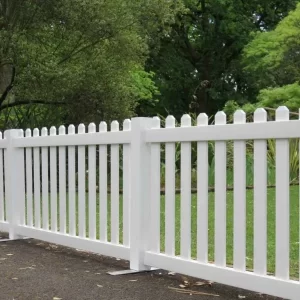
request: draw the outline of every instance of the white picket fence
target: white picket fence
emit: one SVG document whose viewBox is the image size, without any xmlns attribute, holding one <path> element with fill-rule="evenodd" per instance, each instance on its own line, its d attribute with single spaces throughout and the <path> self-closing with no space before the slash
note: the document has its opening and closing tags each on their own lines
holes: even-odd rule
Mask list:
<svg viewBox="0 0 300 300">
<path fill-rule="evenodd" d="M 254 122 L 246 123 L 245 112 L 237 111 L 234 116 L 234 124 L 226 124 L 226 115 L 221 111 L 215 116 L 215 125 L 208 125 L 208 117 L 201 113 L 197 120 L 197 126 L 191 126 L 191 116 L 183 115 L 180 127 L 175 127 L 175 119 L 170 115 L 166 120 L 165 128 L 161 128 L 159 118 L 136 118 L 124 121 L 123 130 L 119 132 L 119 123 L 114 121 L 109 132 L 105 122 L 101 123 L 97 132 L 95 124 L 90 124 L 87 133 L 83 124 L 79 126 L 76 134 L 74 125 L 69 126 L 67 135 L 64 125 L 60 127 L 58 136 L 55 127 L 50 127 L 50 136 L 44 127 L 39 135 L 39 129 L 26 130 L 24 138 L 23 130 L 7 130 L 0 142 L 0 231 L 8 232 L 11 239 L 25 236 L 106 255 L 130 260 L 131 269 L 141 270 L 156 267 L 196 277 L 289 299 L 300 299 L 300 282 L 289 276 L 290 255 L 289 158 L 289 139 L 300 139 L 300 120 L 289 120 L 289 110 L 281 106 L 276 112 L 276 121 L 267 121 L 267 113 L 261 108 L 254 113 Z M 267 139 L 276 139 L 276 275 L 267 274 Z M 254 271 L 246 270 L 246 140 L 254 140 Z M 227 193 L 226 172 L 226 145 L 227 141 L 234 141 L 234 220 L 233 224 L 234 238 L 233 244 L 234 260 L 233 266 L 226 265 L 226 197 Z M 208 189 L 208 141 L 215 141 L 215 171 L 214 262 L 208 261 L 208 216 L 209 196 Z M 181 142 L 180 176 L 181 180 L 180 211 L 180 240 L 176 241 L 175 148 L 177 142 Z M 197 142 L 197 208 L 191 207 L 191 142 Z M 161 144 L 165 144 L 165 173 L 164 252 L 161 246 L 161 233 L 163 229 L 161 222 Z M 197 209 L 197 240 L 192 242 L 191 209 Z M 191 256 L 191 243 L 196 242 L 197 258 Z M 176 242 L 180 245 L 180 254 L 176 254 Z M 122 183 L 122 199 L 120 195 L 120 183 Z"/>
</svg>

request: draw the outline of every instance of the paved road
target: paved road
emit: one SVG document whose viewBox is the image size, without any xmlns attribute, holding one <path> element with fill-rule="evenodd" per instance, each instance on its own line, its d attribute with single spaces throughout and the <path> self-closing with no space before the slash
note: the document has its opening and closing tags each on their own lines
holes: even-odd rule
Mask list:
<svg viewBox="0 0 300 300">
<path fill-rule="evenodd" d="M 128 268 L 128 262 L 82 252 L 34 240 L 25 240 L 21 241 L 0 242 L 0 300 L 33 300 L 37 299 L 50 300 L 56 299 L 69 300 L 92 300 L 96 299 L 107 300 L 148 300 L 157 299 L 170 300 L 189 299 L 210 300 L 214 299 L 223 300 L 246 299 L 274 300 L 274 297 L 251 293 L 221 285 L 214 284 L 210 286 L 192 288 L 196 290 L 207 293 L 219 295 L 219 297 L 200 295 L 187 295 L 178 293 L 168 287 L 179 287 L 183 280 L 180 275 L 174 275 L 164 271 L 157 271 L 150 273 L 120 276 L 112 276 L 105 274 L 109 271 L 120 270 Z"/>
</svg>

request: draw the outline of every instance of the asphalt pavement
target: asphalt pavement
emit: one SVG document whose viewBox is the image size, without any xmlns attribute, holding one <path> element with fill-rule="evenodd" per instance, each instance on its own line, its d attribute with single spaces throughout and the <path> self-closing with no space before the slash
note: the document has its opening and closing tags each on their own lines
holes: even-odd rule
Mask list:
<svg viewBox="0 0 300 300">
<path fill-rule="evenodd" d="M 29 239 L 29 240 L 0 242 L 0 300 L 33 300 L 37 299 L 50 300 L 92 300 L 96 299 L 107 300 L 148 300 L 152 299 L 175 300 L 188 299 L 211 300 L 215 299 L 220 300 L 249 299 L 271 300 L 280 299 L 269 296 L 250 292 L 214 283 L 206 283 L 201 286 L 197 286 L 201 280 L 186 277 L 166 271 L 158 270 L 152 272 L 118 276 L 107 275 L 107 272 L 128 269 L 129 263 L 125 261 L 93 254 L 55 245 L 40 241 Z M 193 291 L 183 295 L 181 290 L 190 290 Z M 188 284 L 189 288 L 181 289 L 180 285 Z M 6 237 L 0 233 L 0 237 Z"/>
</svg>

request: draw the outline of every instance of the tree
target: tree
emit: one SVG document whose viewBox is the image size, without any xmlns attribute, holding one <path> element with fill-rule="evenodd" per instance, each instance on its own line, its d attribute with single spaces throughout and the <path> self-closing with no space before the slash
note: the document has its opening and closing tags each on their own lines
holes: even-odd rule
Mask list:
<svg viewBox="0 0 300 300">
<path fill-rule="evenodd" d="M 148 45 L 155 42 L 165 31 L 172 22 L 175 14 L 180 8 L 180 1 L 138 0 L 134 1 L 126 0 L 107 1 L 103 0 L 0 0 L 0 111 L 5 109 L 22 105 L 30 105 L 34 110 L 37 104 L 44 109 L 57 110 L 65 122 L 92 121 L 98 121 L 102 119 L 123 118 L 131 116 L 138 101 L 151 101 L 156 91 L 151 81 L 152 74 L 144 72 L 144 65 L 148 52 Z"/>
<path fill-rule="evenodd" d="M 252 40 L 251 31 L 268 31 L 274 28 L 283 17 L 293 8 L 298 1 L 294 0 L 283 1 L 277 0 L 252 1 L 234 0 L 184 0 L 186 10 L 178 14 L 176 22 L 172 26 L 172 32 L 162 38 L 160 51 L 154 50 L 148 64 L 148 68 L 156 73 L 155 79 L 161 93 L 159 105 L 162 113 L 168 112 L 179 116 L 184 112 L 192 110 L 196 112 L 206 112 L 210 114 L 223 107 L 228 100 L 233 99 L 241 103 L 246 102 L 254 98 L 258 91 L 253 79 L 251 72 L 244 71 L 241 62 L 243 48 Z"/>
<path fill-rule="evenodd" d="M 257 98 L 257 106 L 269 107 L 274 108 L 280 105 L 285 105 L 294 110 L 300 107 L 300 87 L 298 83 L 300 79 L 300 58 L 299 54 L 300 46 L 299 38 L 300 32 L 300 4 L 298 4 L 296 9 L 290 12 L 288 16 L 283 19 L 273 31 L 268 32 L 256 33 L 252 42 L 247 45 L 244 52 L 244 57 L 245 69 L 253 74 L 256 80 L 257 88 L 261 90 Z"/>
</svg>

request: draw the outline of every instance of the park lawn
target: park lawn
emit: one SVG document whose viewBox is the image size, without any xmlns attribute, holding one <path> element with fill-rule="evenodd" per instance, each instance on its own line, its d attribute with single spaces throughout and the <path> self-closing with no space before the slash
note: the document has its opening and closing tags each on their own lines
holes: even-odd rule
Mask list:
<svg viewBox="0 0 300 300">
<path fill-rule="evenodd" d="M 290 276 L 297 279 L 299 275 L 299 186 L 291 186 L 290 189 Z M 267 214 L 268 237 L 267 244 L 268 251 L 267 258 L 267 271 L 271 273 L 275 273 L 275 188 L 268 188 Z M 247 242 L 246 247 L 246 262 L 248 270 L 253 268 L 253 190 L 247 190 L 246 197 L 246 238 Z M 233 192 L 228 190 L 227 195 L 227 265 L 233 265 Z M 209 230 L 208 234 L 209 242 L 209 254 L 208 252 L 209 261 L 214 261 L 214 194 L 212 191 L 209 195 Z M 192 257 L 196 259 L 197 239 L 197 195 L 192 193 L 191 217 L 192 215 L 191 226 L 192 242 L 191 249 Z M 175 232 L 176 248 L 176 254 L 180 255 L 180 195 L 176 195 L 176 228 Z M 165 244 L 165 198 L 161 195 L 161 251 L 164 252 Z M 120 243 L 122 243 L 123 237 L 123 209 L 122 196 L 120 196 L 120 207 L 119 211 L 120 219 L 120 229 L 119 233 Z M 110 222 L 111 218 L 110 205 L 110 197 L 108 197 L 108 241 L 110 241 L 111 233 Z M 97 195 L 97 210 L 96 214 L 97 222 L 97 238 L 99 238 L 99 210 L 98 193 Z M 86 199 L 86 231 L 88 237 L 88 193 Z M 67 224 L 69 219 L 67 213 Z M 59 223 L 59 215 L 58 217 L 58 225 Z"/>
<path fill-rule="evenodd" d="M 299 186 L 291 186 L 290 189 L 290 276 L 298 278 L 299 274 Z M 267 214 L 267 247 L 268 251 L 267 258 L 267 271 L 271 273 L 275 273 L 275 189 L 273 188 L 268 189 Z M 248 269 L 253 269 L 253 197 L 253 190 L 247 190 L 246 197 L 247 204 L 246 209 L 246 238 L 247 242 L 246 247 L 246 263 Z M 233 192 L 228 190 L 227 195 L 227 265 L 233 265 Z M 209 222 L 208 226 L 209 230 L 208 234 L 209 242 L 209 248 L 208 252 L 209 261 L 214 261 L 214 192 L 209 193 Z M 196 257 L 197 241 L 197 197 L 194 193 L 192 196 L 192 207 L 191 211 L 192 219 L 192 245 L 191 247 L 192 257 Z M 180 195 L 176 195 L 176 254 L 180 254 Z M 164 251 L 164 196 L 161 199 L 161 251 Z"/>
</svg>

